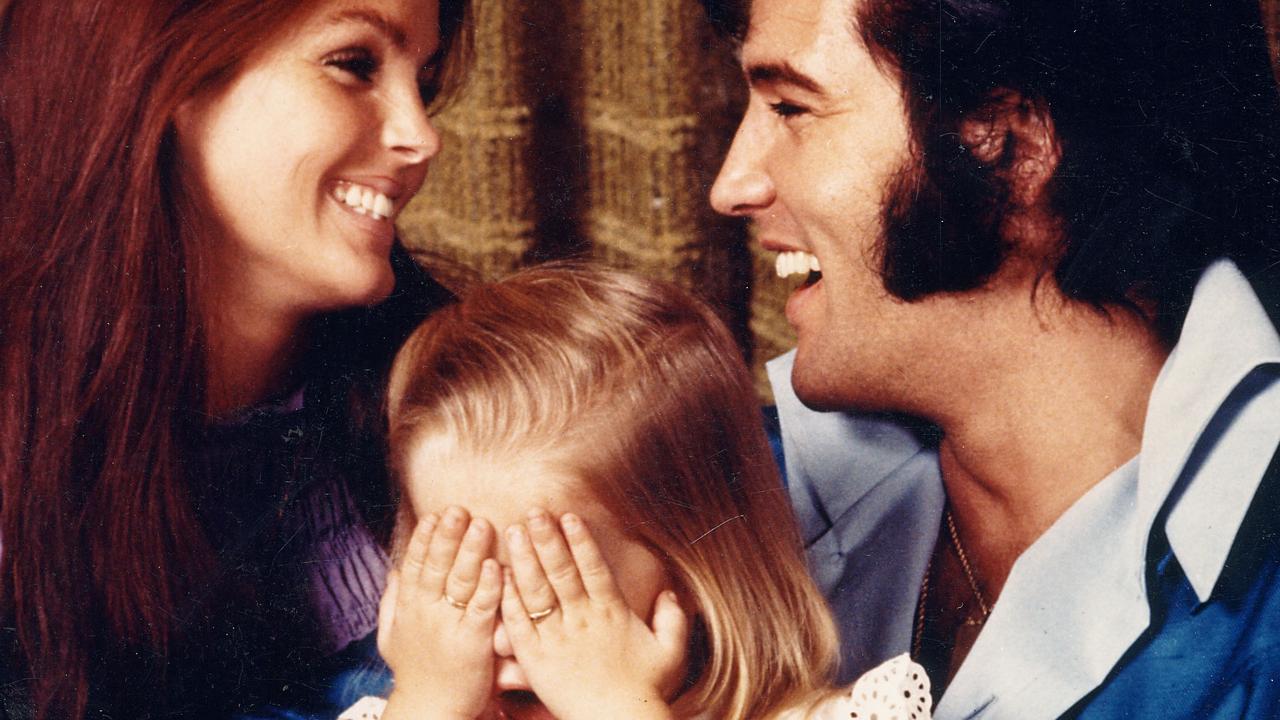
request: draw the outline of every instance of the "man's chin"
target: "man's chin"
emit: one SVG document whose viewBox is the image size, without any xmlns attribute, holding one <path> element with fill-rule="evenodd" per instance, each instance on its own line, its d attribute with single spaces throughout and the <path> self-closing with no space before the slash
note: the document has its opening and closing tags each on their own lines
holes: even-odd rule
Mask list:
<svg viewBox="0 0 1280 720">
<path fill-rule="evenodd" d="M 852 409 L 846 394 L 841 392 L 841 378 L 833 374 L 820 371 L 822 363 L 813 358 L 807 357 L 802 346 L 798 351 L 791 375 L 792 388 L 796 395 L 805 406 L 816 411 L 836 411 Z"/>
<path fill-rule="evenodd" d="M 797 387 L 796 392 L 797 396 L 806 407 L 812 410 L 820 412 L 847 411 L 856 409 L 840 401 L 828 395 L 820 393 L 803 392 Z"/>
</svg>

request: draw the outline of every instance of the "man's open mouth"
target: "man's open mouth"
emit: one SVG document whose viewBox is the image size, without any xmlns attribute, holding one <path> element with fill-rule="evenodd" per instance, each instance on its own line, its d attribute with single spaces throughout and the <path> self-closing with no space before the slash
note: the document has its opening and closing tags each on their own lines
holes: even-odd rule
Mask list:
<svg viewBox="0 0 1280 720">
<path fill-rule="evenodd" d="M 796 250 L 778 253 L 775 262 L 776 275 L 780 278 L 785 278 L 795 275 L 806 275 L 803 287 L 808 287 L 818 282 L 822 277 L 820 265 L 816 256 L 811 253 Z"/>
</svg>

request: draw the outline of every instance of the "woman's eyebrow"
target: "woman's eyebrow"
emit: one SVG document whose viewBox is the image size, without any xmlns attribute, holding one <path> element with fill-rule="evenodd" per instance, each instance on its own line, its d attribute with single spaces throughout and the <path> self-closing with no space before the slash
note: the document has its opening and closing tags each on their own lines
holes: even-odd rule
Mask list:
<svg viewBox="0 0 1280 720">
<path fill-rule="evenodd" d="M 399 23 L 383 14 L 372 9 L 363 8 L 343 11 L 332 15 L 325 24 L 330 26 L 353 22 L 369 26 L 384 36 L 398 49 L 404 49 L 407 42 L 408 33 Z"/>
</svg>

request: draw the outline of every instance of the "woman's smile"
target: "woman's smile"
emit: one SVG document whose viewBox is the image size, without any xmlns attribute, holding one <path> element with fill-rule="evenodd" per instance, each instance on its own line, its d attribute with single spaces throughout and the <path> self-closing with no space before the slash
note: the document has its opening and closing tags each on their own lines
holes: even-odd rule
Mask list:
<svg viewBox="0 0 1280 720">
<path fill-rule="evenodd" d="M 340 181 L 336 186 L 333 192 L 333 197 L 351 211 L 357 214 L 370 217 L 377 221 L 389 221 L 394 210 L 394 204 L 392 199 L 382 192 L 370 186 L 348 181 Z"/>
<path fill-rule="evenodd" d="M 343 223 L 357 228 L 362 237 L 357 246 L 364 244 L 364 237 L 371 241 L 370 249 L 379 254 L 389 251 L 395 237 L 394 222 L 402 205 L 396 202 L 403 191 L 398 183 L 385 179 L 371 179 L 362 181 L 342 180 L 335 183 L 328 195 L 335 205 Z"/>
</svg>

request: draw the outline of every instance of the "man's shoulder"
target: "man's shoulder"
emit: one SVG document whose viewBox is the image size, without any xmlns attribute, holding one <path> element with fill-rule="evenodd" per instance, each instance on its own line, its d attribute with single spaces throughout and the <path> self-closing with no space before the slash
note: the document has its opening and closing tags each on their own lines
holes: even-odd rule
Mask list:
<svg viewBox="0 0 1280 720">
<path fill-rule="evenodd" d="M 1192 603 L 1178 608 L 1176 601 L 1167 620 L 1152 628 L 1151 635 L 1114 671 L 1108 681 L 1065 717 L 1087 719 L 1129 717 L 1134 707 L 1168 708 L 1170 720 L 1181 718 L 1273 718 L 1280 709 L 1280 688 L 1275 680 L 1280 676 L 1280 575 L 1275 574 L 1273 565 L 1268 571 L 1250 576 L 1248 596 L 1231 600 L 1224 598 L 1202 605 Z"/>
<path fill-rule="evenodd" d="M 1280 463 L 1271 464 L 1238 531 L 1223 570 L 1208 600 L 1202 600 L 1192 587 L 1174 554 L 1165 548 L 1149 575 L 1152 624 L 1100 688 L 1066 717 L 1091 718 L 1121 717 L 1134 707 L 1170 707 L 1174 718 L 1271 718 L 1280 710 L 1280 615 L 1280 512 Z"/>
</svg>

